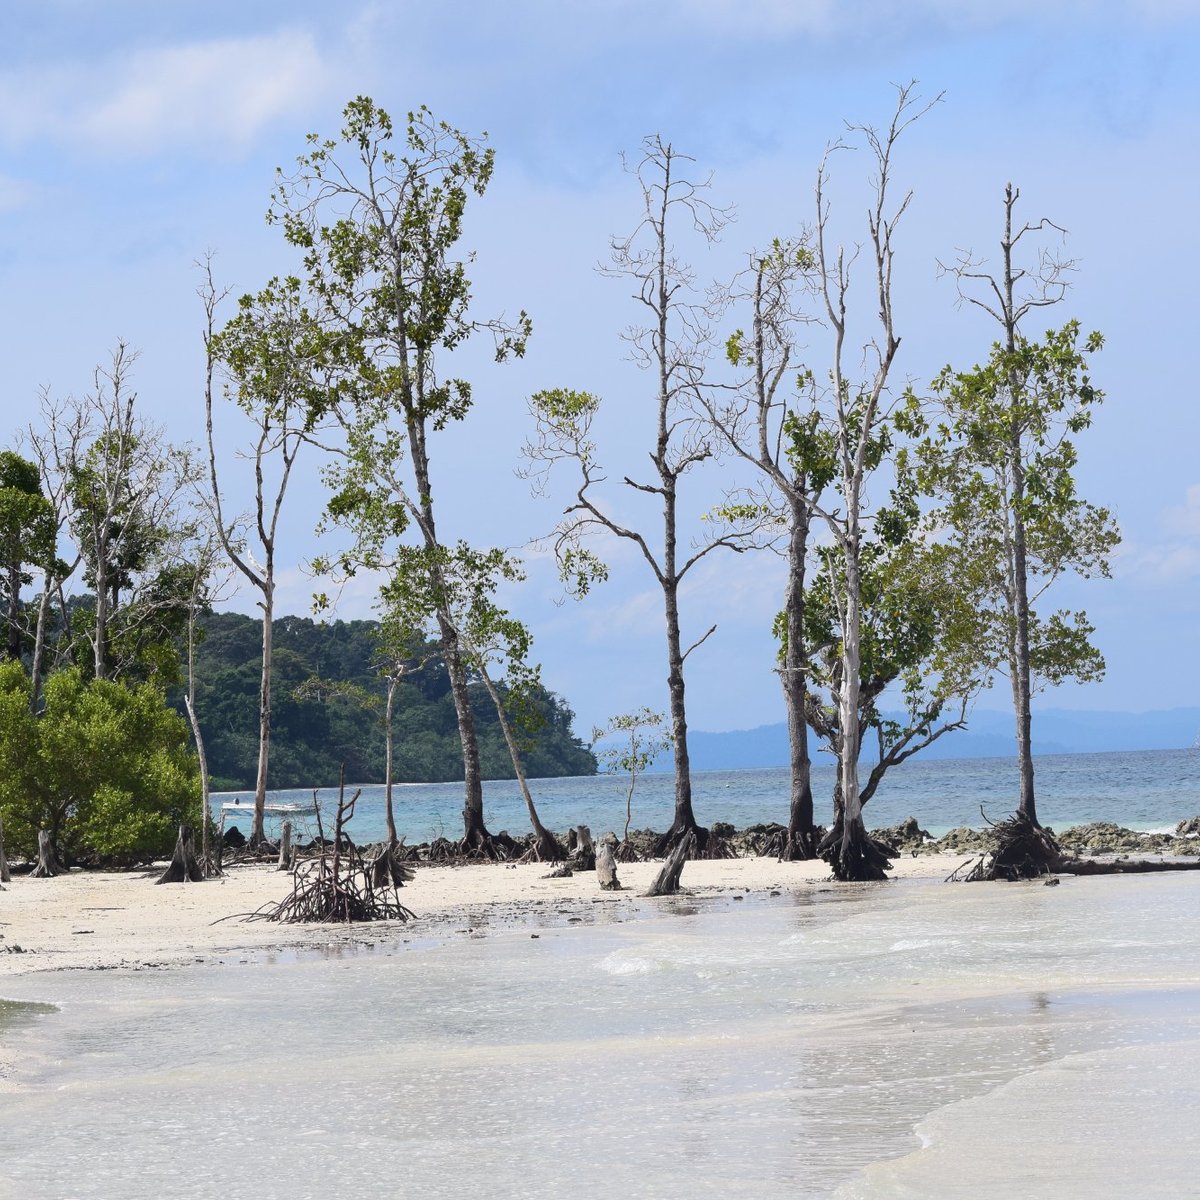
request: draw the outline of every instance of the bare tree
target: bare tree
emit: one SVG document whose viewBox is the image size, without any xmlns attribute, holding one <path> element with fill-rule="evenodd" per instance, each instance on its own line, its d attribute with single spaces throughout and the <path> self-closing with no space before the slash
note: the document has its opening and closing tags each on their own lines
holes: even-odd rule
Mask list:
<svg viewBox="0 0 1200 1200">
<path fill-rule="evenodd" d="M 766 489 L 761 496 L 753 492 L 725 510 L 730 519 L 760 520 L 765 513 L 780 522 L 787 567 L 783 607 L 775 625 L 781 644 L 779 669 L 787 716 L 791 786 L 787 832 L 778 854 L 785 861 L 815 857 L 817 845 L 806 712 L 811 669 L 805 626 L 805 584 L 811 531 L 820 497 L 835 475 L 835 444 L 831 433 L 821 423 L 813 374 L 798 361 L 796 338 L 799 327 L 811 321 L 800 305 L 801 294 L 811 290 L 815 259 L 804 238 L 775 241 L 768 251 L 751 253 L 750 263 L 722 299 L 736 310 L 749 309 L 749 330 L 738 329 L 725 344 L 728 360 L 746 373 L 734 388 L 700 393 L 710 420 L 734 453 L 757 468 Z M 794 370 L 797 383 L 795 394 L 785 385 Z"/>
<path fill-rule="evenodd" d="M 901 135 L 940 99 L 924 105 L 917 100 L 912 84 L 899 88 L 896 108 L 888 127 L 851 126 L 851 132 L 862 136 L 870 150 L 874 171 L 872 202 L 868 212 L 868 240 L 873 278 L 872 302 L 877 324 L 864 349 L 864 378 L 854 381 L 847 366 L 851 275 L 858 251 L 834 244 L 828 190 L 830 156 L 844 146 L 839 142 L 830 147 L 817 170 L 815 248 L 820 293 L 831 347 L 828 367 L 830 416 L 834 440 L 836 505 L 820 512 L 834 542 L 829 561 L 832 593 L 839 621 L 837 720 L 842 745 L 838 783 L 840 808 L 821 848 L 838 879 L 881 879 L 888 862 L 865 832 L 858 767 L 862 740 L 861 715 L 864 541 L 872 521 L 867 482 L 885 457 L 890 435 L 887 426 L 896 400 L 889 387 L 900 342 L 893 315 L 894 236 L 913 194 L 907 191 L 894 203 L 891 196 L 894 151 Z"/>
<path fill-rule="evenodd" d="M 680 584 L 702 559 L 717 549 L 743 550 L 751 544 L 754 530 L 720 529 L 689 548 L 680 529 L 680 490 L 683 477 L 715 453 L 697 398 L 704 387 L 703 366 L 713 340 L 703 305 L 693 299 L 694 285 L 691 269 L 673 251 L 677 227 L 690 227 L 705 245 L 715 241 L 731 216 L 706 200 L 708 181 L 689 177 L 690 160 L 658 135 L 645 138 L 642 157 L 634 171 L 643 205 L 640 219 L 629 236 L 612 241 L 609 275 L 634 283 L 634 299 L 647 310 L 647 323 L 626 333 L 634 361 L 654 378 L 654 425 L 648 453 L 654 472 L 648 480 L 624 477 L 623 485 L 638 495 L 652 497 L 661 509 L 660 531 L 644 532 L 619 520 L 599 491 L 606 478 L 596 459 L 590 429 L 600 401 L 592 395 L 559 389 L 537 393 L 530 401 L 537 431 L 524 450 L 540 486 L 556 461 L 572 460 L 579 473 L 575 495 L 552 539 L 562 572 L 577 595 L 587 591 L 607 570 L 586 543 L 591 535 L 606 532 L 636 545 L 661 590 L 666 628 L 667 673 L 675 779 L 674 819 L 654 850 L 660 855 L 692 831 L 700 853 L 711 853 L 708 831 L 699 827 L 693 811 L 686 711 L 685 666 L 688 657 L 715 632 L 715 625 L 685 645 L 679 602 Z"/>
</svg>

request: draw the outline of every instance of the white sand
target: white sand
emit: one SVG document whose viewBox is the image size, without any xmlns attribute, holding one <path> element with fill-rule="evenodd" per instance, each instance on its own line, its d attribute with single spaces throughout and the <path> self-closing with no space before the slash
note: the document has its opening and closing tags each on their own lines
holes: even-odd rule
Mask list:
<svg viewBox="0 0 1200 1200">
<path fill-rule="evenodd" d="M 516 923 L 528 912 L 538 912 L 540 923 L 565 922 L 582 907 L 597 903 L 634 909 L 656 902 L 639 899 L 661 866 L 660 862 L 620 865 L 621 892 L 601 892 L 593 871 L 562 879 L 544 879 L 549 868 L 542 864 L 417 867 L 416 878 L 401 891 L 401 898 L 419 919 L 408 924 L 384 923 L 350 926 L 298 926 L 224 918 L 247 913 L 288 894 L 290 877 L 265 865 L 233 867 L 225 877 L 196 884 L 154 885 L 157 872 L 107 873 L 74 871 L 49 880 L 18 876 L 0 892 L 0 990 L 5 978 L 48 970 L 159 966 L 228 959 L 267 949 L 370 940 L 403 930 L 404 936 L 437 937 L 464 926 L 495 928 Z M 682 876 L 683 891 L 698 896 L 749 894 L 830 885 L 824 862 L 782 864 L 768 857 L 688 862 Z M 965 854 L 897 857 L 893 878 L 943 878 L 964 861 Z"/>
</svg>

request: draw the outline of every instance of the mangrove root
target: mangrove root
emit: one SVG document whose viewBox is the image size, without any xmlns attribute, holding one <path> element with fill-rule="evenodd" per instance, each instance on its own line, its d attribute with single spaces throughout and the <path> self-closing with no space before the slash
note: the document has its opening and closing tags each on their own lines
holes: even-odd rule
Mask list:
<svg viewBox="0 0 1200 1200">
<path fill-rule="evenodd" d="M 191 828 L 185 825 L 180 825 L 172 859 L 160 877 L 156 880 L 156 884 L 187 882 L 198 882 L 203 880 L 204 875 L 195 855 L 193 834 Z"/>
<path fill-rule="evenodd" d="M 679 891 L 680 877 L 685 863 L 695 848 L 696 835 L 689 830 L 677 843 L 645 896 L 650 897 L 673 895 Z"/>
</svg>

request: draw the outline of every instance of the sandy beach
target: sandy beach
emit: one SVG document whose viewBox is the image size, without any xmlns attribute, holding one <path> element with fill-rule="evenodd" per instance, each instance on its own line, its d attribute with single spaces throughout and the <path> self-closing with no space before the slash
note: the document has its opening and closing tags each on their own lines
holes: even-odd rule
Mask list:
<svg viewBox="0 0 1200 1200">
<path fill-rule="evenodd" d="M 585 908 L 604 904 L 617 919 L 659 902 L 641 898 L 662 864 L 649 862 L 621 865 L 622 892 L 601 892 L 594 871 L 550 880 L 546 864 L 488 864 L 416 867 L 416 877 L 400 894 L 417 919 L 406 924 L 380 923 L 348 927 L 283 925 L 265 921 L 248 922 L 237 918 L 287 895 L 290 877 L 266 865 L 235 866 L 220 878 L 195 884 L 155 885 L 156 872 L 71 872 L 48 880 L 18 875 L 0 894 L 0 979 L 39 972 L 66 970 L 163 967 L 199 961 L 220 961 L 271 948 L 376 941 L 382 936 L 440 937 L 468 928 L 474 933 L 511 924 L 536 912 L 540 923 L 566 925 Z M 682 880 L 684 892 L 699 898 L 803 889 L 854 887 L 830 882 L 825 862 L 780 863 L 771 857 L 688 862 Z M 964 861 L 965 854 L 897 857 L 892 877 L 943 879 Z"/>
</svg>

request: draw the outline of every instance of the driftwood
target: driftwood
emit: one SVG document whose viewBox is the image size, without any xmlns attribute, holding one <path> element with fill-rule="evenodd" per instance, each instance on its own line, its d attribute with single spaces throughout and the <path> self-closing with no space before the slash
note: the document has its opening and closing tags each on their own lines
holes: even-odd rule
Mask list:
<svg viewBox="0 0 1200 1200">
<path fill-rule="evenodd" d="M 290 821 L 285 821 L 282 826 L 277 870 L 284 871 L 291 870 L 293 865 L 292 858 L 292 825 Z"/>
<path fill-rule="evenodd" d="M 346 800 L 343 769 L 333 843 L 325 839 L 319 806 L 316 813 L 320 850 L 316 858 L 299 863 L 293 873 L 291 894 L 278 903 L 272 903 L 244 916 L 248 920 L 267 920 L 285 923 L 360 922 L 387 920 L 407 921 L 415 915 L 398 900 L 398 888 L 413 875 L 407 867 L 402 866 L 394 849 L 386 851 L 385 864 L 380 868 L 380 855 L 368 862 L 345 833 L 345 826 L 351 818 L 362 789 Z"/>
<path fill-rule="evenodd" d="M 621 885 L 617 876 L 617 866 L 612 843 L 606 839 L 601 845 L 596 855 L 596 871 L 600 888 L 604 890 L 621 890 Z"/>
<path fill-rule="evenodd" d="M 204 875 L 195 855 L 193 831 L 187 825 L 179 825 L 176 844 L 171 861 L 160 877 L 156 880 L 156 884 L 187 882 L 198 882 L 203 880 Z"/>
<path fill-rule="evenodd" d="M 0 819 L 0 884 L 7 883 L 11 881 L 10 869 L 6 857 L 5 852 L 3 826 L 2 819 Z"/>
<path fill-rule="evenodd" d="M 650 888 L 645 894 L 648 897 L 675 895 L 679 890 L 680 878 L 683 867 L 695 845 L 695 834 L 689 830 L 676 844 Z"/>
<path fill-rule="evenodd" d="M 62 869 L 56 857 L 49 833 L 44 829 L 38 831 L 38 862 L 32 873 L 33 877 L 52 877 L 58 875 Z"/>
</svg>

